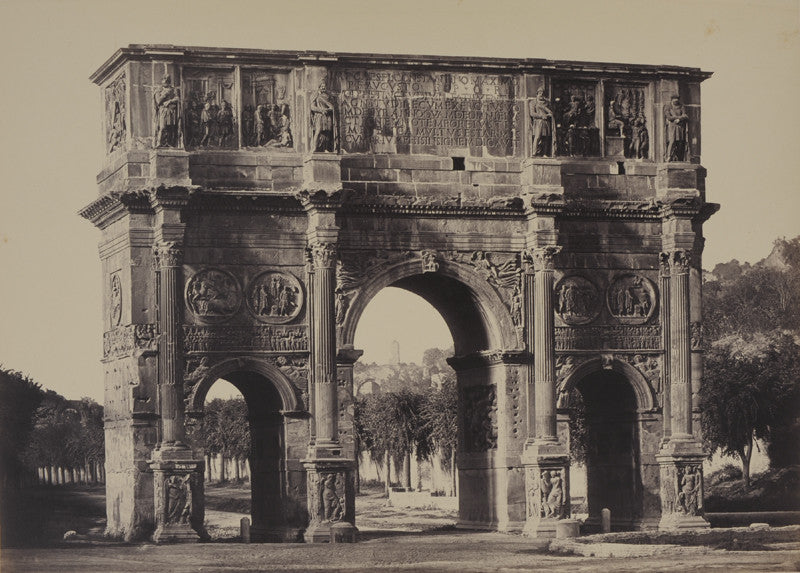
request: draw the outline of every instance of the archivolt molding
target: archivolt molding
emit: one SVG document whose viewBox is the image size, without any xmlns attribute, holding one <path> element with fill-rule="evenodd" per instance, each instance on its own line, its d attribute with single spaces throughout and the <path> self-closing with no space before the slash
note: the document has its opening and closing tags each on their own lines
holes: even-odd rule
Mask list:
<svg viewBox="0 0 800 573">
<path fill-rule="evenodd" d="M 606 355 L 594 356 L 579 362 L 580 356 L 571 355 L 558 357 L 559 366 L 558 379 L 558 408 L 569 408 L 569 395 L 579 382 L 588 375 L 603 370 L 611 370 L 623 375 L 630 384 L 635 394 L 638 412 L 654 411 L 658 404 L 655 390 L 648 381 L 647 377 L 638 368 L 614 355 Z"/>
<path fill-rule="evenodd" d="M 243 371 L 253 372 L 262 375 L 274 386 L 281 398 L 282 410 L 286 413 L 299 411 L 304 407 L 298 398 L 298 391 L 290 379 L 278 366 L 260 358 L 245 356 L 225 359 L 211 366 L 208 365 L 207 357 L 202 357 L 194 369 L 188 373 L 185 379 L 186 389 L 189 393 L 186 399 L 187 411 L 202 412 L 206 394 L 214 382 L 234 372 Z"/>
<path fill-rule="evenodd" d="M 474 294 L 479 313 L 483 317 L 485 325 L 490 336 L 493 348 L 520 349 L 522 344 L 521 336 L 516 328 L 510 311 L 494 287 L 472 265 L 437 256 L 435 260 L 438 266 L 434 272 L 455 280 L 463 284 Z M 358 321 L 367 305 L 378 292 L 404 278 L 423 274 L 424 268 L 422 259 L 404 251 L 397 261 L 389 259 L 389 263 L 373 266 L 356 281 L 350 282 L 349 276 L 344 283 L 349 285 L 347 309 L 340 315 L 339 347 L 352 346 Z"/>
</svg>

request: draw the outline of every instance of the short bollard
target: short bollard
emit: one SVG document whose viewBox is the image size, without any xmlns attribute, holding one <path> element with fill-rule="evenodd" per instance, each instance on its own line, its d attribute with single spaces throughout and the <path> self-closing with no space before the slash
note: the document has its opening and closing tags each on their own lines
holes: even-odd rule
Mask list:
<svg viewBox="0 0 800 573">
<path fill-rule="evenodd" d="M 573 538 L 579 536 L 579 521 L 572 519 L 563 519 L 556 522 L 556 539 Z"/>
<path fill-rule="evenodd" d="M 243 517 L 240 521 L 240 534 L 242 543 L 251 543 L 250 528 L 250 521 L 248 517 Z"/>
<path fill-rule="evenodd" d="M 611 510 L 607 508 L 603 508 L 601 511 L 601 533 L 609 533 L 611 530 Z"/>
</svg>

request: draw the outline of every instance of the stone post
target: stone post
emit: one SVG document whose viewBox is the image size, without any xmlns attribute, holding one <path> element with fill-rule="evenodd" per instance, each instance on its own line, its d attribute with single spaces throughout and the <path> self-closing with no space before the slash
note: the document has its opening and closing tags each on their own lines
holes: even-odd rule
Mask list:
<svg viewBox="0 0 800 573">
<path fill-rule="evenodd" d="M 676 248 L 661 258 L 669 263 L 669 345 L 667 349 L 669 366 L 670 436 L 656 457 L 660 467 L 662 517 L 658 528 L 668 530 L 710 527 L 703 517 L 703 485 L 702 462 L 704 455 L 701 447 L 692 434 L 692 384 L 691 341 L 689 276 L 692 252 L 687 249 Z"/>
<path fill-rule="evenodd" d="M 532 256 L 534 271 L 533 333 L 534 439 L 527 441 L 522 459 L 526 475 L 526 494 L 527 516 L 524 534 L 536 537 L 555 537 L 557 521 L 570 517 L 569 476 L 569 458 L 565 445 L 560 443 L 557 436 L 555 359 L 553 299 L 554 271 L 553 258 L 561 249 L 556 246 L 548 246 L 533 250 Z"/>
</svg>

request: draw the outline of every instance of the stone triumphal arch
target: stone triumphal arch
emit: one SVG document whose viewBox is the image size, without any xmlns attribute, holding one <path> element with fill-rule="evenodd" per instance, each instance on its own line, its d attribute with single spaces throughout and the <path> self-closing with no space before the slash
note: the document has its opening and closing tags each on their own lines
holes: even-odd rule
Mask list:
<svg viewBox="0 0 800 573">
<path fill-rule="evenodd" d="M 705 201 L 704 170 L 700 165 L 700 84 L 710 74 L 690 68 L 525 60 L 339 54 L 135 45 L 119 50 L 91 77 L 103 90 L 106 163 L 98 178 L 100 196 L 80 213 L 102 230 L 108 533 L 131 538 L 194 540 L 203 533 L 203 455 L 192 439 L 209 386 L 222 377 L 235 385 L 247 401 L 252 439 L 253 536 L 261 540 L 355 540 L 352 372 L 361 352 L 352 345 L 358 320 L 371 298 L 386 286 L 402 287 L 424 297 L 442 314 L 454 337 L 460 420 L 458 458 L 460 525 L 553 536 L 558 522 L 569 517 L 568 417 L 580 401 L 590 430 L 587 448 L 590 525 L 607 506 L 618 528 L 702 527 L 702 474 L 696 394 L 702 372 L 701 283 L 702 224 L 717 208 Z"/>
</svg>

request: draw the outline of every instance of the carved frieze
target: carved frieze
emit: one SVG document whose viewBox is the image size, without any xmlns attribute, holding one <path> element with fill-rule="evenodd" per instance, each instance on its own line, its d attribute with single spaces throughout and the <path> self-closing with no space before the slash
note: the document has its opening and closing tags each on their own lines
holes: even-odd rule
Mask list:
<svg viewBox="0 0 800 573">
<path fill-rule="evenodd" d="M 183 81 L 185 97 L 183 104 L 184 145 L 188 148 L 210 147 L 215 148 L 238 148 L 238 139 L 237 114 L 233 107 L 236 100 L 234 73 L 232 69 L 205 70 L 184 68 L 183 73 Z"/>
<path fill-rule="evenodd" d="M 622 324 L 643 324 L 647 322 L 654 312 L 657 300 L 655 286 L 647 278 L 634 274 L 625 274 L 618 277 L 612 282 L 607 291 L 606 302 L 610 314 Z"/>
<path fill-rule="evenodd" d="M 309 511 L 312 523 L 326 522 L 331 523 L 339 522 L 346 519 L 346 476 L 344 472 L 327 472 L 321 471 L 308 473 Z"/>
<path fill-rule="evenodd" d="M 465 388 L 463 393 L 465 420 L 464 428 L 465 450 L 471 452 L 485 452 L 497 447 L 497 412 L 496 389 L 491 385 L 481 385 Z"/>
<path fill-rule="evenodd" d="M 567 324 L 574 325 L 586 324 L 594 320 L 598 315 L 601 309 L 602 303 L 598 290 L 590 280 L 578 275 L 571 275 L 563 278 L 557 283 L 555 288 L 556 298 L 555 302 L 557 315 Z"/>
<path fill-rule="evenodd" d="M 252 314 L 261 321 L 273 324 L 280 324 L 288 322 L 297 317 L 303 307 L 304 297 L 302 288 L 298 279 L 288 273 L 269 271 L 256 276 L 249 284 L 247 290 L 247 305 Z"/>
<path fill-rule="evenodd" d="M 661 394 L 661 360 L 660 356 L 643 354 L 615 354 L 614 358 L 620 361 L 624 361 L 630 364 L 642 374 L 648 382 L 650 386 L 656 394 Z"/>
<path fill-rule="evenodd" d="M 228 272 L 220 269 L 207 268 L 197 272 L 187 281 L 185 299 L 188 308 L 199 320 L 210 323 L 223 321 L 234 315 L 238 310 L 242 301 L 242 290 L 236 278 Z"/>
<path fill-rule="evenodd" d="M 309 377 L 310 373 L 308 359 L 301 356 L 277 356 L 272 360 L 275 364 L 293 383 L 300 393 L 305 395 L 304 406 L 308 408 L 307 399 L 307 392 L 309 385 Z"/>
<path fill-rule="evenodd" d="M 420 254 L 422 265 L 422 272 L 425 273 L 436 272 L 439 268 L 439 264 L 436 260 L 437 256 L 437 252 L 433 250 L 423 250 Z"/>
<path fill-rule="evenodd" d="M 127 134 L 126 109 L 126 76 L 124 72 L 105 88 L 106 148 L 108 154 L 125 145 Z"/>
<path fill-rule="evenodd" d="M 681 514 L 695 516 L 701 514 L 702 504 L 702 464 L 682 464 L 678 466 L 676 474 L 676 489 L 677 493 L 675 511 Z"/>
<path fill-rule="evenodd" d="M 158 327 L 154 324 L 133 324 L 124 326 L 119 326 L 103 334 L 103 359 L 107 360 L 131 356 L 135 352 L 156 351 Z"/>
<path fill-rule="evenodd" d="M 308 336 L 304 326 L 292 327 L 250 325 L 242 326 L 232 326 L 226 325 L 206 326 L 184 325 L 184 348 L 186 352 L 199 352 L 248 350 L 285 352 L 302 351 L 308 351 Z"/>
<path fill-rule="evenodd" d="M 119 273 L 111 274 L 109 302 L 109 321 L 112 328 L 120 325 L 122 317 L 122 290 L 121 281 Z"/>
<path fill-rule="evenodd" d="M 485 147 L 490 154 L 501 156 L 513 155 L 518 145 L 518 131 L 516 124 L 519 112 L 515 97 L 517 86 L 513 77 L 505 75 L 416 71 L 351 69 L 340 71 L 337 76 L 340 92 L 342 148 L 348 152 L 404 153 L 414 147 Z"/>
<path fill-rule="evenodd" d="M 608 155 L 622 155 L 627 158 L 645 159 L 649 154 L 649 133 L 647 123 L 647 117 L 646 86 L 631 84 L 615 84 L 606 87 L 606 143 Z"/>
<path fill-rule="evenodd" d="M 542 469 L 540 475 L 539 481 L 540 507 L 540 516 L 543 518 L 560 519 L 565 518 L 566 510 L 565 482 L 563 469 Z"/>
<path fill-rule="evenodd" d="M 632 325 L 628 326 L 595 326 L 555 327 L 555 350 L 660 350 L 662 345 L 661 334 L 661 327 L 657 325 Z"/>
<path fill-rule="evenodd" d="M 595 98 L 596 88 L 596 82 L 554 82 L 553 89 L 554 100 L 553 104 L 556 127 L 556 150 L 558 156 L 600 156 L 599 131 Z"/>
<path fill-rule="evenodd" d="M 292 100 L 290 74 L 256 70 L 258 71 L 242 71 L 242 111 L 241 116 L 243 146 L 260 147 L 293 148 L 294 144 L 292 130 L 293 113 L 290 103 Z"/>
</svg>

